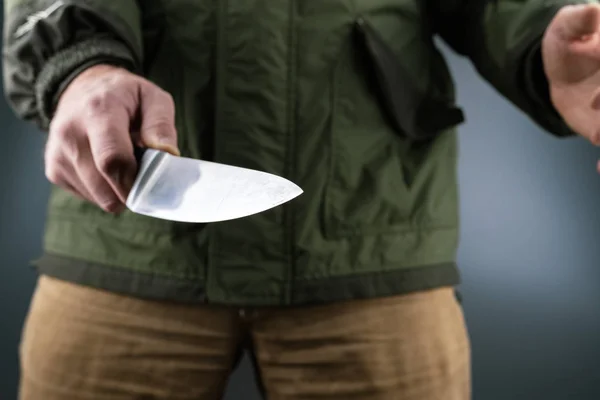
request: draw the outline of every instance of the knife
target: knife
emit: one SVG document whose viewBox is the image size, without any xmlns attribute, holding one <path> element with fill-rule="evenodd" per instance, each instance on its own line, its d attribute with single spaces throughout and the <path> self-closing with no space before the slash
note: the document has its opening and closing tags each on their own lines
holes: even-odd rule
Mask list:
<svg viewBox="0 0 600 400">
<path fill-rule="evenodd" d="M 213 162 L 172 155 L 167 152 L 149 148 L 145 149 L 135 147 L 134 152 L 139 166 L 138 173 L 126 201 L 127 208 L 135 213 L 166 220 L 193 223 L 208 223 L 235 219 L 259 213 L 280 205 L 302 194 L 303 190 L 291 181 L 276 175 L 260 171 Z"/>
</svg>

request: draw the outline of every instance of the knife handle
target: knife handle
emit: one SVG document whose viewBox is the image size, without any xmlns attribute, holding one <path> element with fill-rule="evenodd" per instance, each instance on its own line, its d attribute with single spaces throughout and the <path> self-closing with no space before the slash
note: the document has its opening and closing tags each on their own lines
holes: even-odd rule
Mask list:
<svg viewBox="0 0 600 400">
<path fill-rule="evenodd" d="M 136 160 L 138 166 L 138 168 L 141 163 L 143 156 L 145 153 L 147 149 L 145 148 L 134 145 L 133 152 L 134 150 L 134 156 Z"/>
</svg>

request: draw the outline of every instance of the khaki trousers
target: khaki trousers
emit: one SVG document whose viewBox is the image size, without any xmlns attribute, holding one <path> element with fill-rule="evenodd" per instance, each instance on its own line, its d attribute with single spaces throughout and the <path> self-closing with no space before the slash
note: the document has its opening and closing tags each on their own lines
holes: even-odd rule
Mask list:
<svg viewBox="0 0 600 400">
<path fill-rule="evenodd" d="M 266 398 L 272 400 L 326 399 L 339 400 L 470 400 L 470 348 L 462 311 L 450 287 L 401 296 L 305 307 L 244 309 L 204 305 L 188 305 L 138 299 L 73 284 L 42 276 L 39 280 L 25 325 L 20 349 L 21 371 L 20 400 L 73 400 L 78 399 L 109 400 L 215 400 L 221 398 L 229 376 L 238 361 L 241 349 L 247 346 L 252 350 Z"/>
</svg>

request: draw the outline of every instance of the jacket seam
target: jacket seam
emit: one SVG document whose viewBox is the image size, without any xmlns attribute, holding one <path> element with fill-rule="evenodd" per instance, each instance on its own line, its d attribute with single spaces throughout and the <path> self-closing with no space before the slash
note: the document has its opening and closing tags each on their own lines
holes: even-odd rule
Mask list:
<svg viewBox="0 0 600 400">
<path fill-rule="evenodd" d="M 289 179 L 293 179 L 295 175 L 295 167 L 296 159 L 295 155 L 296 147 L 295 143 L 296 137 L 296 109 L 295 104 L 296 86 L 295 73 L 296 75 L 297 50 L 296 41 L 295 0 L 289 0 L 289 5 L 288 16 L 289 20 L 288 45 L 289 53 L 287 59 L 288 76 L 287 124 L 288 137 L 285 161 L 287 168 L 286 174 Z M 288 203 L 283 207 L 284 219 L 284 252 L 287 256 L 288 262 L 287 274 L 283 292 L 284 300 L 284 304 L 291 304 L 293 288 L 292 290 L 293 277 L 295 276 L 296 264 L 294 255 L 295 251 L 294 239 L 295 235 L 295 216 L 293 204 Z"/>
<path fill-rule="evenodd" d="M 215 89 L 214 94 L 215 98 L 214 105 L 214 159 L 217 163 L 221 157 L 221 142 L 219 133 L 222 128 L 222 111 L 225 94 L 224 86 L 226 81 L 227 73 L 227 52 L 228 48 L 227 31 L 227 12 L 229 5 L 227 0 L 222 0 L 217 3 L 215 11 L 216 29 L 215 62 Z M 211 302 L 209 289 L 212 272 L 216 268 L 217 260 L 217 254 L 219 254 L 219 243 L 218 236 L 215 232 L 214 225 L 208 225 L 208 248 L 207 263 L 204 274 L 204 278 L 207 283 L 206 292 L 206 301 Z"/>
</svg>

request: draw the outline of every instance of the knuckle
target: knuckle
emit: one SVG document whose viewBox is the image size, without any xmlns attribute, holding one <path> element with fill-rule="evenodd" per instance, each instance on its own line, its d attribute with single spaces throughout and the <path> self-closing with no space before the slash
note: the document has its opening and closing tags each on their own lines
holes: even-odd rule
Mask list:
<svg viewBox="0 0 600 400">
<path fill-rule="evenodd" d="M 64 182 L 63 173 L 64 168 L 67 163 L 62 152 L 56 151 L 56 147 L 51 148 L 47 148 L 44 158 L 44 170 L 46 178 L 52 183 L 58 185 Z"/>
<path fill-rule="evenodd" d="M 153 102 L 159 102 L 163 110 L 169 112 L 174 111 L 175 107 L 175 102 L 172 94 L 159 86 L 150 81 L 145 80 L 142 84 L 143 85 L 142 90 L 145 93 L 151 98 Z"/>
<path fill-rule="evenodd" d="M 172 121 L 174 120 L 175 114 L 175 103 L 173 97 L 170 93 L 165 93 L 165 98 L 163 108 L 165 116 Z"/>
<path fill-rule="evenodd" d="M 103 114 L 108 113 L 110 109 L 114 99 L 114 97 L 111 90 L 102 88 L 96 91 L 93 94 L 86 98 L 83 105 L 87 112 L 93 115 Z"/>
<path fill-rule="evenodd" d="M 101 113 L 107 109 L 107 100 L 105 96 L 101 94 L 97 94 L 86 99 L 84 107 L 91 113 Z"/>
<path fill-rule="evenodd" d="M 561 7 L 558 11 L 556 15 L 559 16 L 564 16 L 565 14 L 569 14 L 572 10 L 572 8 L 568 6 L 566 7 Z"/>
<path fill-rule="evenodd" d="M 123 88 L 135 83 L 137 76 L 129 73 L 118 72 L 110 76 L 110 80 L 107 83 L 111 86 L 117 88 Z"/>
<path fill-rule="evenodd" d="M 63 186 L 66 182 L 64 171 L 64 163 L 57 157 L 46 158 L 45 166 L 44 170 L 47 180 L 56 185 Z"/>
<path fill-rule="evenodd" d="M 60 140 L 74 135 L 76 131 L 76 127 L 74 121 L 70 119 L 55 118 L 51 121 L 49 130 L 51 136 L 56 138 Z"/>
<path fill-rule="evenodd" d="M 175 108 L 175 104 L 173 96 L 168 92 L 162 89 L 160 89 L 160 95 L 163 102 L 164 100 L 165 105 L 168 109 L 168 111 L 170 111 Z"/>
<path fill-rule="evenodd" d="M 567 16 L 568 16 L 572 15 L 573 11 L 575 11 L 578 9 L 572 5 L 569 5 L 565 7 L 561 7 L 558 11 L 556 15 L 556 18 L 560 18 L 561 19 Z"/>
<path fill-rule="evenodd" d="M 81 139 L 79 130 L 73 120 L 59 120 L 52 123 L 50 129 L 50 141 L 54 143 L 53 147 L 61 150 L 53 152 L 53 157 L 59 161 L 65 161 L 67 158 L 76 161 L 81 158 L 82 148 L 85 142 Z"/>
</svg>

